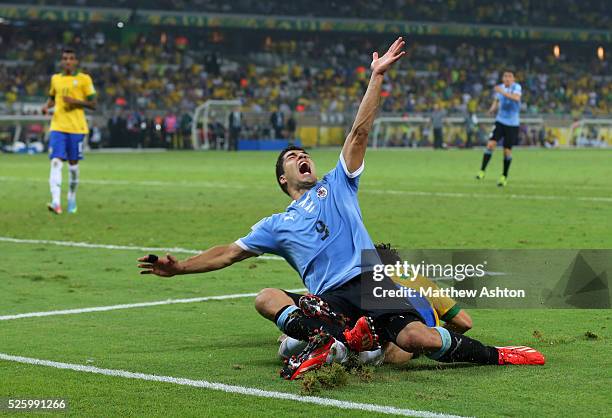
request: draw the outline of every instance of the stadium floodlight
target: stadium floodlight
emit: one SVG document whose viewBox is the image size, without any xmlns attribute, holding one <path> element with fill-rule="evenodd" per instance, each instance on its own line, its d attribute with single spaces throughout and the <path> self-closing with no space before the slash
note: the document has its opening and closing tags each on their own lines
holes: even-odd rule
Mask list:
<svg viewBox="0 0 612 418">
<path fill-rule="evenodd" d="M 210 146 L 208 135 L 210 130 L 208 128 L 210 119 L 214 115 L 215 119 L 221 120 L 226 132 L 229 130 L 229 114 L 233 108 L 242 104 L 241 100 L 237 99 L 231 100 L 209 100 L 197 107 L 194 111 L 191 130 L 193 150 L 201 149 L 208 150 Z M 201 122 L 202 129 L 201 142 L 198 134 L 198 125 Z M 223 146 L 227 149 L 229 144 L 226 139 Z"/>
</svg>

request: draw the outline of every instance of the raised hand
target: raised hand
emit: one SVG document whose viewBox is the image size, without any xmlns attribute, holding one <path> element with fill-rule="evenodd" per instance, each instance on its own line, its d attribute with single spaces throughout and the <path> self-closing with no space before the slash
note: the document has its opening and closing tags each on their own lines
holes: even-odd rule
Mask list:
<svg viewBox="0 0 612 418">
<path fill-rule="evenodd" d="M 377 52 L 372 53 L 372 58 L 371 69 L 374 74 L 384 74 L 390 67 L 394 63 L 400 59 L 406 53 L 401 49 L 405 46 L 405 42 L 402 37 L 399 37 L 389 48 L 383 56 L 379 57 Z"/>
<path fill-rule="evenodd" d="M 153 274 L 164 277 L 170 277 L 181 273 L 179 262 L 175 257 L 167 253 L 166 256 L 158 258 L 150 255 L 144 256 L 137 260 L 141 263 L 137 266 L 142 269 L 139 274 Z"/>
</svg>

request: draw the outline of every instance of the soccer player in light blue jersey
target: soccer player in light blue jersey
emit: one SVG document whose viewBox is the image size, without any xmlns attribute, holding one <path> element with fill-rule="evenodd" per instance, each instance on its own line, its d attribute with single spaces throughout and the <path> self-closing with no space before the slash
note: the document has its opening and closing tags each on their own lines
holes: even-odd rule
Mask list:
<svg viewBox="0 0 612 418">
<path fill-rule="evenodd" d="M 504 156 L 503 167 L 503 174 L 499 179 L 497 185 L 503 187 L 507 185 L 507 181 L 508 173 L 512 159 L 512 146 L 518 144 L 519 127 L 520 121 L 519 115 L 520 113 L 522 89 L 521 85 L 515 82 L 514 72 L 508 69 L 503 72 L 502 84 L 495 86 L 495 93 L 494 100 L 489 110 L 489 113 L 496 114 L 495 125 L 483 156 L 481 168 L 475 179 L 481 180 L 484 178 L 486 168 L 496 147 L 497 142 L 503 139 Z"/>
<path fill-rule="evenodd" d="M 239 261 L 265 253 L 280 255 L 299 273 L 310 295 L 297 295 L 278 289 L 263 289 L 254 302 L 260 315 L 274 322 L 283 333 L 295 339 L 310 342 L 300 355 L 288 361 L 280 374 L 287 379 L 294 379 L 335 359 L 343 361 L 348 350 L 359 352 L 370 350 L 382 342 L 392 342 L 407 352 L 426 355 L 441 362 L 469 362 L 481 364 L 544 364 L 544 356 L 529 347 L 491 347 L 444 327 L 428 327 L 418 310 L 405 297 L 398 301 L 379 299 L 367 287 L 376 283 L 379 293 L 398 290 L 395 284 L 388 276 L 375 283 L 370 266 L 381 262 L 377 255 L 375 260 L 362 259 L 362 251 L 377 252 L 364 225 L 357 196 L 369 134 L 378 110 L 385 72 L 404 55 L 404 40 L 400 37 L 391 45 L 386 53 L 380 57 L 374 51 L 371 64 L 372 75 L 352 128 L 347 137 L 335 167 L 321 178 L 317 178 L 315 162 L 305 150 L 291 146 L 279 154 L 276 166 L 276 178 L 280 188 L 293 200 L 284 211 L 267 217 L 255 224 L 247 235 L 229 244 L 214 247 L 181 262 L 171 255 L 160 257 L 150 255 L 139 258 L 141 273 L 168 277 L 181 274 L 203 273 L 227 267 Z"/>
</svg>

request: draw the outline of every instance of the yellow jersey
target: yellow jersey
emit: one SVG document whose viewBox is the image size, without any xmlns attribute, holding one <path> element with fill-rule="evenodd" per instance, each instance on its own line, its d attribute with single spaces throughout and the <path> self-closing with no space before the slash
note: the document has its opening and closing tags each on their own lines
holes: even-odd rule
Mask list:
<svg viewBox="0 0 612 418">
<path fill-rule="evenodd" d="M 55 102 L 55 109 L 51 123 L 50 130 L 68 133 L 85 134 L 89 132 L 84 110 L 82 106 L 75 106 L 64 102 L 63 97 L 68 96 L 78 100 L 91 100 L 95 97 L 96 93 L 91 77 L 87 74 L 77 71 L 71 75 L 60 73 L 52 75 L 49 96 L 53 98 Z"/>
<path fill-rule="evenodd" d="M 443 296 L 434 296 L 430 297 L 426 297 L 435 312 L 437 317 L 447 322 L 457 315 L 461 309 L 455 300 L 449 297 Z M 419 292 L 421 288 L 425 289 L 432 288 L 434 291 L 440 289 L 434 282 L 421 275 L 418 275 L 412 280 L 395 276 L 391 277 L 394 282 L 408 288 L 412 288 Z"/>
</svg>

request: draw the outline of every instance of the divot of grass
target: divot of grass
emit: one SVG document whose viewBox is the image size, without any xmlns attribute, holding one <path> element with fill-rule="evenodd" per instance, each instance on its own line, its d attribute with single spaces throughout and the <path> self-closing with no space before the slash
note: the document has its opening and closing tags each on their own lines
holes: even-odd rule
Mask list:
<svg viewBox="0 0 612 418">
<path fill-rule="evenodd" d="M 304 375 L 301 382 L 301 393 L 308 395 L 319 393 L 323 389 L 327 390 L 334 389 L 346 386 L 349 381 L 349 374 L 345 368 L 338 363 L 332 363 L 328 365 L 325 365 L 318 370 L 310 372 Z"/>
</svg>

